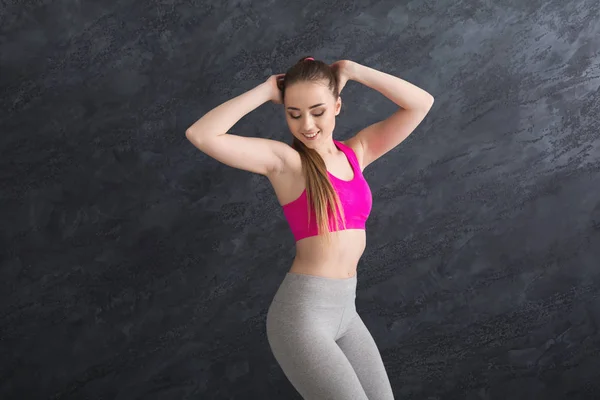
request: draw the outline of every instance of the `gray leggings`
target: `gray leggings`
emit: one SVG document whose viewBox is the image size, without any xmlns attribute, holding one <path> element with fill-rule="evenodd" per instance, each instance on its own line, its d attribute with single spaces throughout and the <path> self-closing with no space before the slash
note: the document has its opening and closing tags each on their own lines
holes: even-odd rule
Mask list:
<svg viewBox="0 0 600 400">
<path fill-rule="evenodd" d="M 374 340 L 355 308 L 357 276 L 341 279 L 329 278 L 288 272 L 276 293 L 267 313 L 266 330 L 269 345 L 276 360 L 287 378 L 304 399 L 311 400 L 382 400 L 393 399 L 393 392 L 381 356 Z"/>
</svg>

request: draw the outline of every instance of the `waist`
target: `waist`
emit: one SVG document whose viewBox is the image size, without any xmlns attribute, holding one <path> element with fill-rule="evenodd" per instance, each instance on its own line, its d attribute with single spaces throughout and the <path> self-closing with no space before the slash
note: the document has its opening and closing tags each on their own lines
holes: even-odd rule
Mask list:
<svg viewBox="0 0 600 400">
<path fill-rule="evenodd" d="M 366 247 L 366 235 L 365 230 L 348 230 L 331 232 L 331 244 L 326 244 L 324 236 L 315 236 L 306 238 L 301 240 L 296 243 L 296 255 L 290 271 L 292 272 L 336 278 L 346 278 L 356 273 L 356 268 L 361 257 Z"/>
</svg>

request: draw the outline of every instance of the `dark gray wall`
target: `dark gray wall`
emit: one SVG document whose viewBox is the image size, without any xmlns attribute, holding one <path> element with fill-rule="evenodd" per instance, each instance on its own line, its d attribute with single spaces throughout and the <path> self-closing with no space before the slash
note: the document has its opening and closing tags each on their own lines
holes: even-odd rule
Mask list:
<svg viewBox="0 0 600 400">
<path fill-rule="evenodd" d="M 397 399 L 533 399 L 593 398 L 600 395 L 600 123 L 600 7 L 597 0 L 550 1 L 276 2 L 121 1 L 117 2 L 4 2 L 1 11 L 0 228 L 0 398 L 5 399 L 299 399 L 273 358 L 265 336 L 266 311 L 294 256 L 294 242 L 267 178 L 223 166 L 196 150 L 185 138 L 185 129 L 210 109 L 283 71 L 304 54 L 330 62 L 347 58 L 407 79 L 433 94 L 437 100 L 427 119 L 404 143 L 364 171 L 374 194 L 374 208 L 368 223 L 368 247 L 359 265 L 356 306 L 379 346 Z M 373 90 L 351 81 L 343 92 L 344 106 L 335 133 L 340 140 L 391 114 L 397 106 Z M 281 107 L 266 103 L 232 128 L 233 133 L 291 141 Z"/>
</svg>

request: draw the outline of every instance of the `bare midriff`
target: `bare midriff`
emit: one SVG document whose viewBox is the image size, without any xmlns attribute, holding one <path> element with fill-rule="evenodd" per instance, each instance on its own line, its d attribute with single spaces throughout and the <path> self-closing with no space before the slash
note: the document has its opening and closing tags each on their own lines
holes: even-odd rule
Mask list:
<svg viewBox="0 0 600 400">
<path fill-rule="evenodd" d="M 311 275 L 339 279 L 343 279 L 350 278 L 356 275 L 358 263 L 366 247 L 366 232 L 362 229 L 350 229 L 330 233 L 332 241 L 328 244 L 323 236 L 313 236 L 302 239 L 296 243 L 296 255 L 289 272 L 293 273 Z"/>
</svg>

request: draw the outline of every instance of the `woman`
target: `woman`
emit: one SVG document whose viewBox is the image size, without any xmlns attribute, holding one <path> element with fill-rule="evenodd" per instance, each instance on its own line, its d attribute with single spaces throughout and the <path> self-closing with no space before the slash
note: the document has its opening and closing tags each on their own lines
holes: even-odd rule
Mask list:
<svg viewBox="0 0 600 400">
<path fill-rule="evenodd" d="M 425 91 L 401 79 L 348 60 L 342 60 L 330 65 L 306 56 L 284 74 L 274 75 L 258 86 L 220 105 L 206 114 L 186 131 L 186 137 L 200 150 L 226 165 L 264 175 L 270 180 L 296 241 L 296 255 L 291 267 L 277 291 L 267 313 L 266 331 L 269 344 L 275 358 L 292 385 L 306 399 L 393 399 L 392 389 L 378 349 L 369 331 L 356 311 L 355 302 L 357 281 L 356 268 L 366 246 L 365 222 L 371 210 L 372 200 L 370 189 L 362 174 L 364 168 L 398 145 L 419 125 L 433 105 L 433 97 Z M 398 105 L 400 109 L 386 119 L 365 128 L 348 140 L 336 141 L 332 135 L 341 106 L 340 93 L 348 80 L 354 80 L 375 89 Z M 269 100 L 277 104 L 284 104 L 286 119 L 293 138 L 292 146 L 282 142 L 261 138 L 249 138 L 225 133 L 243 116 Z"/>
</svg>

